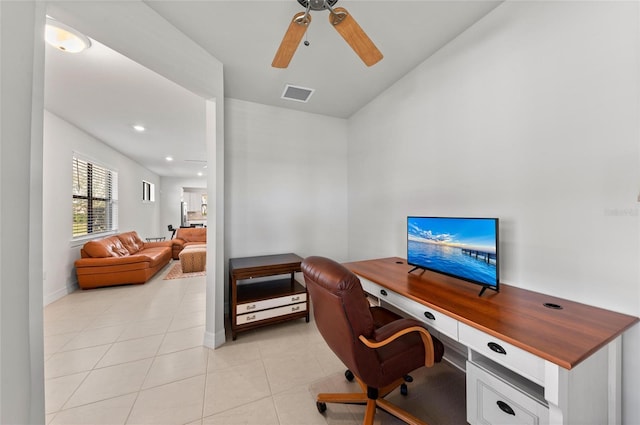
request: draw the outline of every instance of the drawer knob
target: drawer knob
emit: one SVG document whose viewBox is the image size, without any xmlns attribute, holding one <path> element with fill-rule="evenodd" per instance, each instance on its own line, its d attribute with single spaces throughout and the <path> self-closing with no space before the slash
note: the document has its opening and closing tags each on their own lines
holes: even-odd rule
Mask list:
<svg viewBox="0 0 640 425">
<path fill-rule="evenodd" d="M 294 306 L 296 307 L 292 307 L 292 312 L 294 312 L 300 310 L 300 306 Z"/>
<path fill-rule="evenodd" d="M 291 300 L 292 302 L 300 300 L 300 296 L 294 296 L 296 297 L 292 297 Z"/>
<path fill-rule="evenodd" d="M 252 316 L 247 316 L 247 320 L 255 320 L 256 316 L 257 315 L 250 315 Z"/>
<path fill-rule="evenodd" d="M 498 344 L 494 342 L 490 342 L 487 344 L 490 349 L 496 353 L 505 355 L 507 354 L 505 349 L 501 346 Z"/>
<path fill-rule="evenodd" d="M 516 416 L 514 411 L 508 404 L 502 401 L 498 400 L 497 403 L 498 407 L 504 412 L 510 415 Z"/>
<path fill-rule="evenodd" d="M 425 310 L 424 315 L 427 319 L 434 320 L 436 319 L 434 315 L 430 312 Z"/>
<path fill-rule="evenodd" d="M 256 307 L 255 303 L 254 305 L 250 305 L 246 306 L 246 309 L 247 311 L 252 310 L 256 308 Z"/>
<path fill-rule="evenodd" d="M 381 291 L 380 289 L 380 294 L 384 296 L 387 296 L 387 294 L 386 290 L 382 289 Z"/>
</svg>

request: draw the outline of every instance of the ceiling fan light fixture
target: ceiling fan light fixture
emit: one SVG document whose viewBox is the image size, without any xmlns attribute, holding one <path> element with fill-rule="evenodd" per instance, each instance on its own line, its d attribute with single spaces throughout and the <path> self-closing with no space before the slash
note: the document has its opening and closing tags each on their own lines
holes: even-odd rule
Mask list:
<svg viewBox="0 0 640 425">
<path fill-rule="evenodd" d="M 47 18 L 45 29 L 45 41 L 57 49 L 69 53 L 78 53 L 83 51 L 91 46 L 91 42 L 88 37 L 76 30 L 51 18 Z"/>
</svg>

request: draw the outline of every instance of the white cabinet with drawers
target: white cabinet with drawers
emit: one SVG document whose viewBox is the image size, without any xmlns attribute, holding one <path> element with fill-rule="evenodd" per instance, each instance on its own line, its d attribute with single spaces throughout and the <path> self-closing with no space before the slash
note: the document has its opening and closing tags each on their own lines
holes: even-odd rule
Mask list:
<svg viewBox="0 0 640 425">
<path fill-rule="evenodd" d="M 467 388 L 467 420 L 471 425 L 482 424 L 535 425 L 548 423 L 548 408 L 545 403 L 539 400 L 517 387 L 471 362 L 467 362 L 466 374 Z"/>
<path fill-rule="evenodd" d="M 380 305 L 388 306 L 424 322 L 438 336 L 444 335 L 448 338 L 440 338 L 446 345 L 445 354 L 463 347 L 462 362 L 451 362 L 461 368 L 466 368 L 466 397 L 467 420 L 471 425 L 506 424 L 512 425 L 525 424 L 614 424 L 620 422 L 620 378 L 619 363 L 621 340 L 618 336 L 573 368 L 567 369 L 448 315 L 432 307 L 426 302 L 422 303 L 396 292 L 359 275 L 364 290 Z"/>
</svg>

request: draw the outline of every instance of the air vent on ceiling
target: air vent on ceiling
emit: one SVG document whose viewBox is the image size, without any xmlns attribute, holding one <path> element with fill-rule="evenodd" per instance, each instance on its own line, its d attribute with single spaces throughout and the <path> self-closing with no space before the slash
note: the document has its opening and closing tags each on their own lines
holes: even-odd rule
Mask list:
<svg viewBox="0 0 640 425">
<path fill-rule="evenodd" d="M 314 91 L 314 89 L 307 88 L 286 84 L 285 88 L 281 97 L 283 99 L 307 103 Z"/>
</svg>

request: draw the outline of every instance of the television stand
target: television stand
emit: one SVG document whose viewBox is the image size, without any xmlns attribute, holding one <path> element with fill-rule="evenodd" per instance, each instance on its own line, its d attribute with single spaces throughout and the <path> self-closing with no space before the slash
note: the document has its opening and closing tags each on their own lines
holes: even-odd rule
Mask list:
<svg viewBox="0 0 640 425">
<path fill-rule="evenodd" d="M 478 297 L 481 297 L 485 291 L 490 287 L 487 286 L 483 286 L 478 295 Z"/>
<path fill-rule="evenodd" d="M 408 271 L 408 273 L 411 273 L 416 270 L 420 269 L 424 272 L 426 269 L 423 268 L 419 266 L 414 266 L 413 268 Z"/>
</svg>

